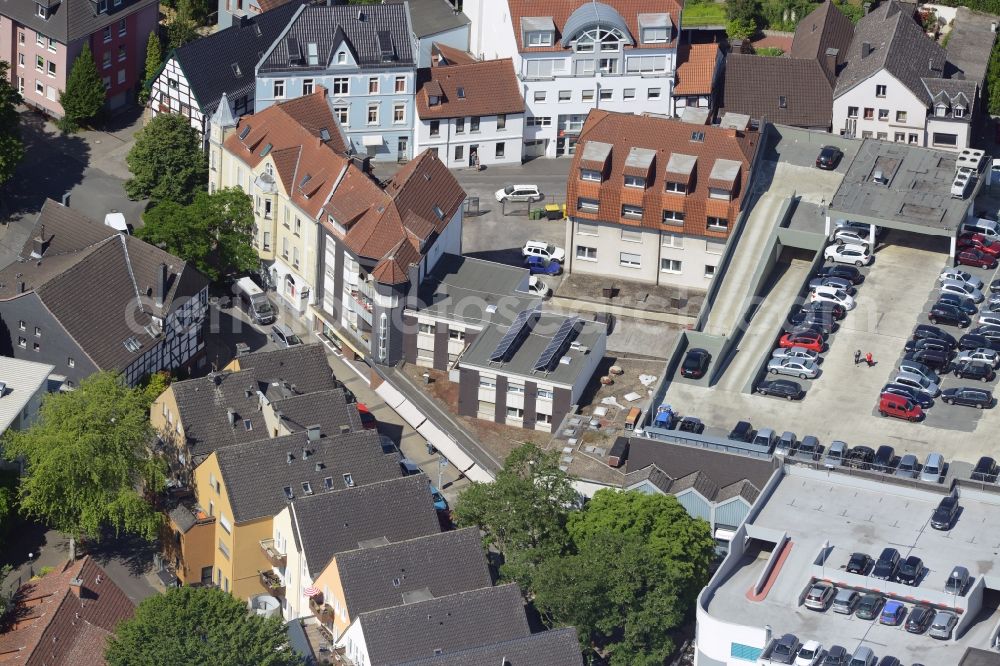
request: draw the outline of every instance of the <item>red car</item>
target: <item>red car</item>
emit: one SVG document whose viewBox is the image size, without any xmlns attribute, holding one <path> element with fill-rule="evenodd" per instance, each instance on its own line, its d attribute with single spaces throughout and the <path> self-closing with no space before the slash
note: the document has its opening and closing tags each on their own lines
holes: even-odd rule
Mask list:
<svg viewBox="0 0 1000 666">
<path fill-rule="evenodd" d="M 957 264 L 977 267 L 987 269 L 992 269 L 996 267 L 998 263 L 997 258 L 987 254 L 977 249 L 963 249 L 956 252 L 956 260 Z"/>
<path fill-rule="evenodd" d="M 996 257 L 1000 254 L 1000 243 L 992 240 L 981 234 L 975 233 L 961 235 L 958 240 L 958 248 L 963 249 L 971 248 L 979 250 L 986 254 Z"/>
<path fill-rule="evenodd" d="M 821 335 L 813 332 L 805 331 L 806 332 L 788 333 L 782 336 L 779 341 L 780 348 L 789 348 L 799 346 L 818 353 L 823 351 L 823 339 Z"/>
<path fill-rule="evenodd" d="M 376 418 L 364 403 L 358 402 L 356 405 L 361 419 L 362 425 L 364 429 L 377 429 L 378 423 Z"/>
</svg>

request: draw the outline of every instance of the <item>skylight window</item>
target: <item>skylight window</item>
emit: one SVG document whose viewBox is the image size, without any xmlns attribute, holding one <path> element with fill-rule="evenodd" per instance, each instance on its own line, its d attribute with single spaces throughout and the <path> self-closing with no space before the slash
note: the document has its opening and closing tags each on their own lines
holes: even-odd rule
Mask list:
<svg viewBox="0 0 1000 666">
<path fill-rule="evenodd" d="M 259 156 L 264 157 L 269 154 L 273 147 L 273 144 L 269 143 L 267 143 L 261 152 Z"/>
<path fill-rule="evenodd" d="M 344 482 L 347 487 L 354 487 L 354 481 L 352 475 L 349 473 L 344 473 L 343 478 Z"/>
<path fill-rule="evenodd" d="M 325 477 L 323 481 L 324 489 L 327 491 L 333 491 L 333 481 L 332 477 Z"/>
<path fill-rule="evenodd" d="M 313 491 L 309 482 L 302 482 L 302 488 L 303 492 L 307 495 L 312 495 Z"/>
<path fill-rule="evenodd" d="M 465 91 L 464 87 L 458 87 L 457 90 L 457 95 L 459 99 L 464 99 L 465 97 Z"/>
<path fill-rule="evenodd" d="M 250 125 L 246 125 L 241 131 L 239 135 L 239 140 L 244 140 L 250 132 L 251 131 L 251 127 Z"/>
<path fill-rule="evenodd" d="M 294 495 L 292 491 L 291 486 L 285 486 L 283 490 L 287 499 L 290 500 L 294 499 Z"/>
</svg>

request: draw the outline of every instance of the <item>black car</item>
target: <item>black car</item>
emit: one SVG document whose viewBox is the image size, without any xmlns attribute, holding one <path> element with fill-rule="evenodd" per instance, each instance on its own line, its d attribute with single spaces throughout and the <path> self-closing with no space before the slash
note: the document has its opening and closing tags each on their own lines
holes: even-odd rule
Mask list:
<svg viewBox="0 0 1000 666">
<path fill-rule="evenodd" d="M 848 666 L 851 656 L 844 647 L 837 645 L 832 645 L 827 651 L 824 661 L 822 662 L 824 666 Z"/>
<path fill-rule="evenodd" d="M 900 559 L 899 552 L 894 548 L 888 547 L 883 550 L 875 564 L 870 575 L 874 578 L 882 580 L 892 580 L 896 572 Z"/>
<path fill-rule="evenodd" d="M 912 402 L 918 405 L 923 409 L 930 408 L 933 404 L 933 399 L 925 393 L 915 391 L 908 386 L 893 383 L 889 383 L 882 387 L 881 393 L 890 393 L 908 398 Z"/>
<path fill-rule="evenodd" d="M 705 425 L 700 419 L 690 416 L 685 416 L 678 421 L 676 428 L 679 431 L 700 434 L 704 431 Z"/>
<path fill-rule="evenodd" d="M 874 470 L 888 473 L 892 471 L 895 456 L 893 447 L 888 445 L 881 445 L 877 450 L 875 454 L 872 466 Z"/>
<path fill-rule="evenodd" d="M 909 586 L 916 586 L 924 570 L 922 559 L 916 555 L 912 555 L 900 562 L 894 580 L 897 582 Z"/>
<path fill-rule="evenodd" d="M 816 159 L 816 167 L 825 170 L 831 170 L 835 169 L 837 165 L 843 157 L 843 153 L 839 148 L 832 146 L 824 146 L 820 152 Z"/>
<path fill-rule="evenodd" d="M 845 466 L 852 468 L 865 470 L 869 469 L 874 459 L 875 451 L 869 447 L 865 446 L 857 446 L 850 449 L 845 459 Z"/>
<path fill-rule="evenodd" d="M 938 372 L 947 372 L 951 365 L 950 356 L 947 352 L 936 349 L 920 349 L 915 351 L 907 352 L 904 356 L 904 360 L 918 362 Z"/>
<path fill-rule="evenodd" d="M 945 293 L 939 295 L 937 303 L 943 304 L 952 305 L 958 308 L 966 314 L 971 316 L 978 313 L 978 306 L 970 299 L 954 293 Z"/>
<path fill-rule="evenodd" d="M 908 339 L 904 345 L 904 351 L 909 352 L 927 350 L 932 350 L 950 356 L 952 349 L 946 341 L 934 338 Z"/>
<path fill-rule="evenodd" d="M 748 421 L 739 421 L 728 436 L 728 439 L 747 443 L 751 442 L 756 434 L 756 432 Z"/>
<path fill-rule="evenodd" d="M 796 656 L 801 646 L 801 643 L 794 634 L 785 634 L 775 641 L 774 645 L 771 652 L 771 660 L 773 663 L 786 664 L 793 664 Z"/>
<path fill-rule="evenodd" d="M 1000 351 L 1000 341 L 994 341 L 982 335 L 974 333 L 967 333 L 961 337 L 957 344 L 960 351 L 979 349 L 977 348 L 985 348 Z"/>
<path fill-rule="evenodd" d="M 852 554 L 847 565 L 846 570 L 849 573 L 863 575 L 867 575 L 873 563 L 872 557 L 864 553 L 857 552 Z"/>
<path fill-rule="evenodd" d="M 936 326 L 921 324 L 915 327 L 911 337 L 913 339 L 934 338 L 946 342 L 952 348 L 956 347 L 957 343 L 954 337 Z"/>
<path fill-rule="evenodd" d="M 947 404 L 952 405 L 958 405 L 974 407 L 978 409 L 983 409 L 991 407 L 993 403 L 993 398 L 992 394 L 989 390 L 972 387 L 957 387 L 944 390 L 941 394 L 941 400 Z"/>
<path fill-rule="evenodd" d="M 783 330 L 790 335 L 815 334 L 821 338 L 825 344 L 832 331 L 819 322 L 811 322 L 789 327 Z"/>
<path fill-rule="evenodd" d="M 838 264 L 820 267 L 815 273 L 816 277 L 837 277 L 849 280 L 853 285 L 858 285 L 864 282 L 865 277 L 857 267 Z"/>
<path fill-rule="evenodd" d="M 928 629 L 934 618 L 935 612 L 931 607 L 923 605 L 917 605 L 912 608 L 909 613 L 905 624 L 905 628 L 907 632 L 915 634 L 922 634 Z"/>
<path fill-rule="evenodd" d="M 998 470 L 996 462 L 993 458 L 984 456 L 979 459 L 970 476 L 971 480 L 989 483 L 994 483 L 997 479 Z"/>
<path fill-rule="evenodd" d="M 832 310 L 800 310 L 789 315 L 785 323 L 783 328 L 785 332 L 789 332 L 798 327 L 805 326 L 815 326 L 823 329 L 828 334 L 834 331 L 837 325 Z"/>
<path fill-rule="evenodd" d="M 930 322 L 934 324 L 940 324 L 954 325 L 960 328 L 965 328 L 969 326 L 971 322 L 970 317 L 957 307 L 955 306 L 938 302 L 933 305 L 927 315 Z"/>
<path fill-rule="evenodd" d="M 995 372 L 992 365 L 977 361 L 965 361 L 957 365 L 954 370 L 954 375 L 958 378 L 979 380 L 985 382 L 991 382 L 995 377 Z"/>
<path fill-rule="evenodd" d="M 982 336 L 994 344 L 1000 342 L 1000 326 L 993 324 L 983 324 L 969 330 L 969 333 Z"/>
<path fill-rule="evenodd" d="M 758 384 L 757 388 L 757 392 L 762 395 L 771 395 L 784 398 L 790 401 L 800 399 L 804 394 L 801 385 L 797 382 L 791 380 L 777 379 L 778 380 L 763 381 Z"/>
<path fill-rule="evenodd" d="M 893 656 L 883 656 L 879 662 L 878 662 L 877 666 L 901 666 L 899 659 Z"/>
<path fill-rule="evenodd" d="M 860 619 L 867 620 L 873 620 L 878 616 L 883 604 L 885 600 L 881 594 L 875 593 L 869 593 L 862 596 L 855 612 L 856 616 Z"/>
<path fill-rule="evenodd" d="M 943 498 L 933 513 L 931 519 L 930 524 L 933 529 L 942 530 L 949 530 L 954 521 L 960 508 L 958 498 L 954 495 L 950 495 Z"/>
<path fill-rule="evenodd" d="M 823 447 L 820 443 L 817 437 L 811 435 L 807 435 L 800 440 L 797 452 L 797 456 L 806 460 L 817 459 L 823 451 Z"/>
<path fill-rule="evenodd" d="M 990 282 L 989 289 L 991 294 L 1000 293 L 1000 279 L 996 279 Z"/>
<path fill-rule="evenodd" d="M 693 378 L 697 379 L 703 377 L 711 360 L 711 355 L 707 350 L 699 348 L 695 348 L 687 351 L 681 367 L 681 375 L 685 377 Z"/>
</svg>

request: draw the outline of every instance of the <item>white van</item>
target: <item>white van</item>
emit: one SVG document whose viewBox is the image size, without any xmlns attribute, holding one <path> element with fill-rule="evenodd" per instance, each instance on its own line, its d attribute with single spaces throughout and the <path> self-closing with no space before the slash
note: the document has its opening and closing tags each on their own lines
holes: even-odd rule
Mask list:
<svg viewBox="0 0 1000 666">
<path fill-rule="evenodd" d="M 237 280 L 233 287 L 234 294 L 243 302 L 246 311 L 258 324 L 269 324 L 275 320 L 275 312 L 267 298 L 266 293 L 249 277 L 244 277 Z"/>
<path fill-rule="evenodd" d="M 978 233 L 992 240 L 1000 240 L 1000 224 L 992 220 L 981 218 L 968 221 L 963 224 L 962 229 L 962 233 Z"/>
</svg>

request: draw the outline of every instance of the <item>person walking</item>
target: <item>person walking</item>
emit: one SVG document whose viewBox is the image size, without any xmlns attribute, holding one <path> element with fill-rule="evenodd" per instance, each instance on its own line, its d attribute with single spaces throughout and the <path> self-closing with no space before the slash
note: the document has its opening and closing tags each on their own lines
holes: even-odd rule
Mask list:
<svg viewBox="0 0 1000 666">
<path fill-rule="evenodd" d="M 862 353 L 860 349 L 857 349 L 854 355 L 854 363 L 856 367 L 860 362 L 861 360 Z"/>
<path fill-rule="evenodd" d="M 873 359 L 873 356 L 871 352 L 867 352 L 865 356 L 865 360 L 868 366 L 868 367 L 872 367 L 875 363 Z"/>
</svg>

